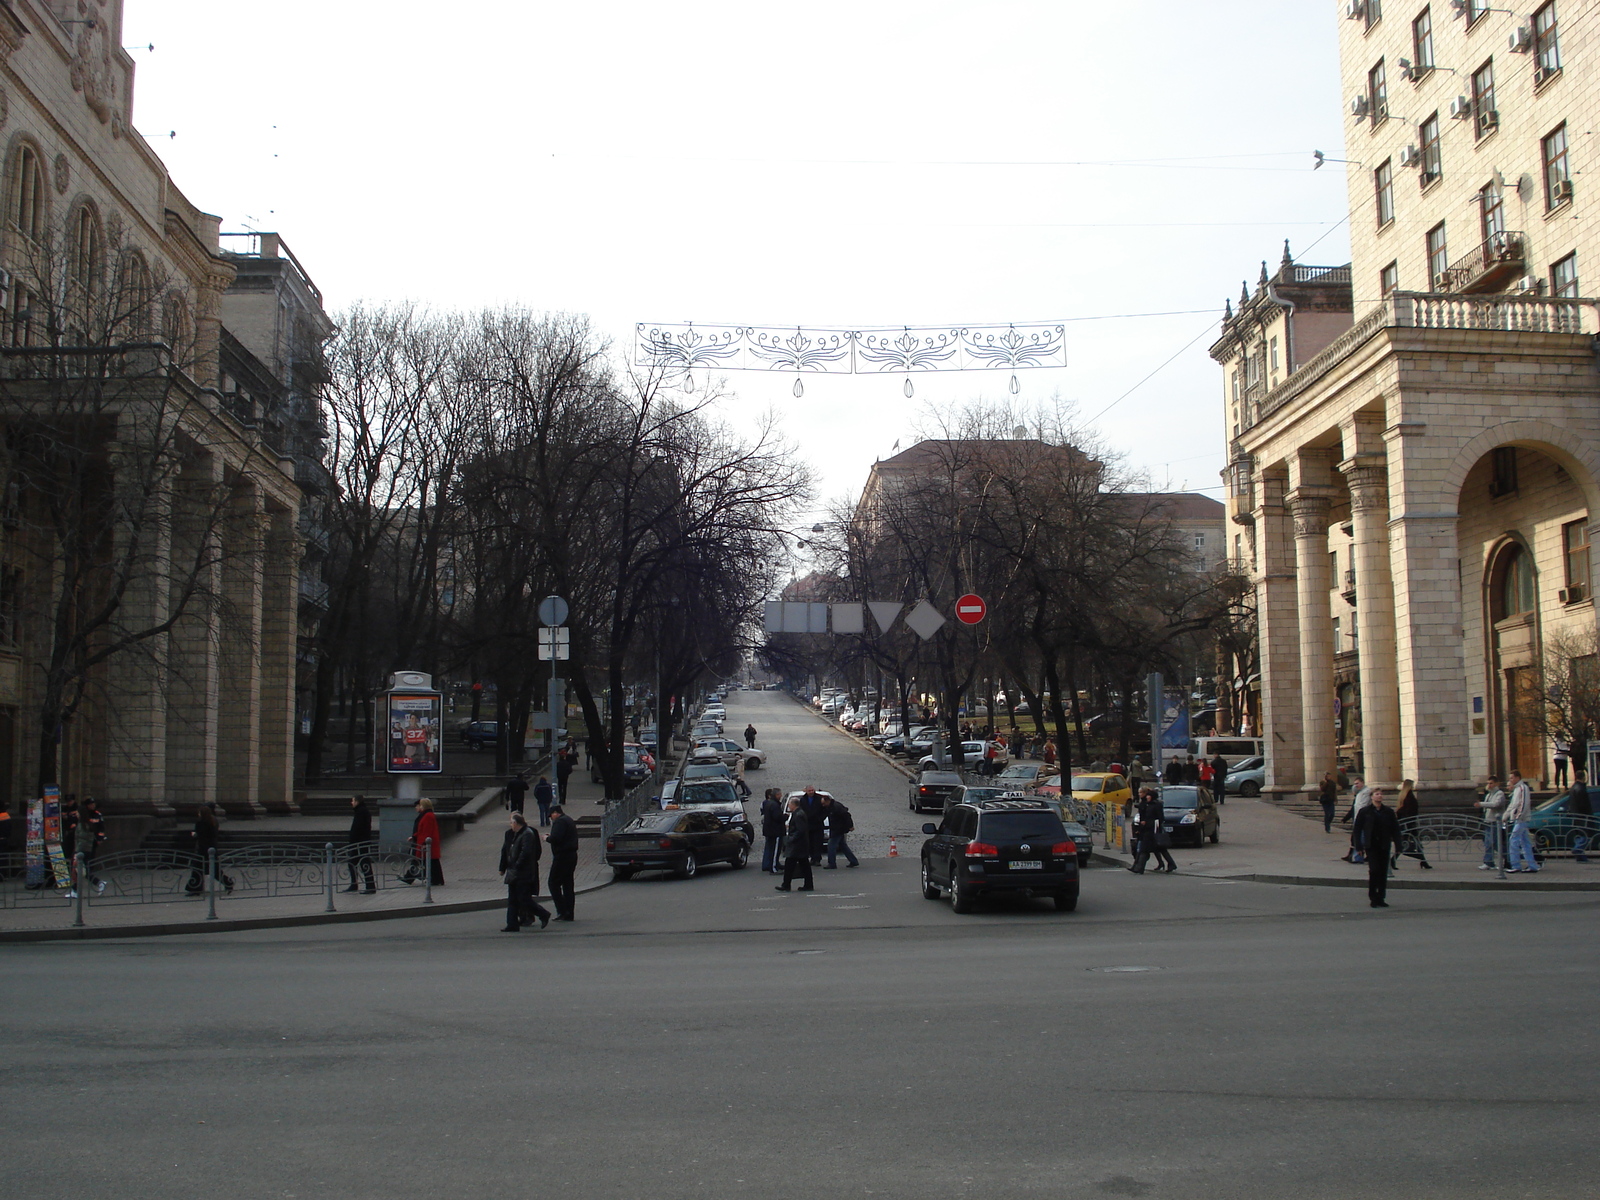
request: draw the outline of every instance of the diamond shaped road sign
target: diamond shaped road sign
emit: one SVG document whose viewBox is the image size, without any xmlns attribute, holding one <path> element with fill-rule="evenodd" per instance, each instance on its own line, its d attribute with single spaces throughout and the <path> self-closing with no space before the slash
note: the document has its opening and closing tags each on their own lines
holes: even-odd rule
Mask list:
<svg viewBox="0 0 1600 1200">
<path fill-rule="evenodd" d="M 943 615 L 927 600 L 923 599 L 916 604 L 905 618 L 905 623 L 925 641 L 931 639 L 947 622 L 947 618 Z"/>
</svg>

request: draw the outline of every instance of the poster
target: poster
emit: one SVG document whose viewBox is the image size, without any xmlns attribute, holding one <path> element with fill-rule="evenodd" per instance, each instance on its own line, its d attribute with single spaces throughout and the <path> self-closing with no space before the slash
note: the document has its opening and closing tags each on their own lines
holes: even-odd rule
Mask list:
<svg viewBox="0 0 1600 1200">
<path fill-rule="evenodd" d="M 1159 744 L 1162 749 L 1171 749 L 1186 753 L 1189 749 L 1190 737 L 1190 717 L 1187 699 L 1181 690 L 1169 690 L 1165 696 L 1162 709 L 1161 732 Z"/>
<path fill-rule="evenodd" d="M 31 889 L 37 889 L 45 886 L 49 876 L 48 860 L 44 837 L 44 800 L 35 799 L 28 802 L 26 832 L 26 863 L 25 886 Z"/>
<path fill-rule="evenodd" d="M 441 771 L 442 694 L 435 692 L 387 692 L 387 772 L 392 773 L 437 773 Z"/>
</svg>

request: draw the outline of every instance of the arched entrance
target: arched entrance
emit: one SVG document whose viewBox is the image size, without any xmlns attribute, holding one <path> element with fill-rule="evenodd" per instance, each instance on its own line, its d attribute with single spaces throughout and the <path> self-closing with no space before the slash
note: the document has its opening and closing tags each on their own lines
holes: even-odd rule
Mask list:
<svg viewBox="0 0 1600 1200">
<path fill-rule="evenodd" d="M 1521 539 L 1509 537 L 1493 550 L 1484 580 L 1494 689 L 1495 726 L 1499 734 L 1493 755 L 1500 775 L 1514 768 L 1535 782 L 1544 776 L 1544 727 L 1539 657 L 1539 574 L 1533 553 Z"/>
</svg>

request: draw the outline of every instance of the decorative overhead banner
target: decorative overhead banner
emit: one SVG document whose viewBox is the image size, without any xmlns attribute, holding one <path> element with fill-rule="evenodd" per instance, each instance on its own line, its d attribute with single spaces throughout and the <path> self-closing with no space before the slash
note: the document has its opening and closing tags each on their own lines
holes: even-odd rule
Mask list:
<svg viewBox="0 0 1600 1200">
<path fill-rule="evenodd" d="M 842 374 L 914 373 L 986 370 L 1011 370 L 1011 392 L 1019 391 L 1016 370 L 1067 366 L 1062 323 L 860 329 L 640 323 L 636 326 L 635 363 L 685 375 L 690 391 L 694 369 L 784 371 Z M 794 394 L 803 394 L 797 377 Z M 906 395 L 911 395 L 910 379 L 906 380 Z"/>
</svg>

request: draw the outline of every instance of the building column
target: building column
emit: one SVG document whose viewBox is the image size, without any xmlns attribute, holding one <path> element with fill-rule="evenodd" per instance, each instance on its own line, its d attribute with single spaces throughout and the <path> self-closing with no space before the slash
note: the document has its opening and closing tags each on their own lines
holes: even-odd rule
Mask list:
<svg viewBox="0 0 1600 1200">
<path fill-rule="evenodd" d="M 1292 793 L 1301 790 L 1304 758 L 1300 692 L 1300 639 L 1291 520 L 1285 503 L 1286 479 L 1282 474 L 1263 474 L 1258 478 L 1256 520 L 1256 591 L 1261 680 L 1261 730 L 1266 756 L 1266 793 Z"/>
<path fill-rule="evenodd" d="M 298 645 L 298 587 L 301 546 L 295 510 L 281 508 L 268 512 L 262 594 L 260 650 L 260 723 L 258 735 L 260 763 L 259 802 L 268 812 L 285 813 L 293 811 L 295 686 Z"/>
<path fill-rule="evenodd" d="M 1330 600 L 1331 578 L 1327 544 L 1331 498 L 1324 489 L 1301 486 L 1287 498 L 1294 523 L 1300 662 L 1300 705 L 1302 716 L 1302 791 L 1316 792 L 1323 774 L 1336 769 L 1336 754 L 1334 716 L 1334 651 Z"/>
<path fill-rule="evenodd" d="M 1349 486 L 1352 507 L 1354 568 L 1356 573 L 1356 625 L 1362 723 L 1362 776 L 1368 784 L 1396 787 L 1401 779 L 1398 683 L 1394 615 L 1394 599 L 1390 563 L 1387 455 L 1373 446 L 1376 437 L 1359 427 L 1347 433 L 1345 445 L 1355 451 L 1338 466 Z"/>
<path fill-rule="evenodd" d="M 221 631 L 221 684 L 219 692 L 219 753 L 217 771 L 217 797 L 226 812 L 234 818 L 253 818 L 265 812 L 260 803 L 260 742 L 263 572 L 266 554 L 266 520 L 260 488 L 251 480 L 239 479 L 230 501 L 222 566 L 223 604 Z"/>
<path fill-rule="evenodd" d="M 193 572 L 192 589 L 185 598 L 184 608 L 169 634 L 166 749 L 168 801 L 182 817 L 190 816 L 198 805 L 217 799 L 219 651 L 218 603 L 221 591 L 220 540 L 215 513 L 224 479 L 221 459 L 213 455 L 197 459 L 179 479 L 175 488 L 172 545 L 174 595 Z"/>
</svg>

